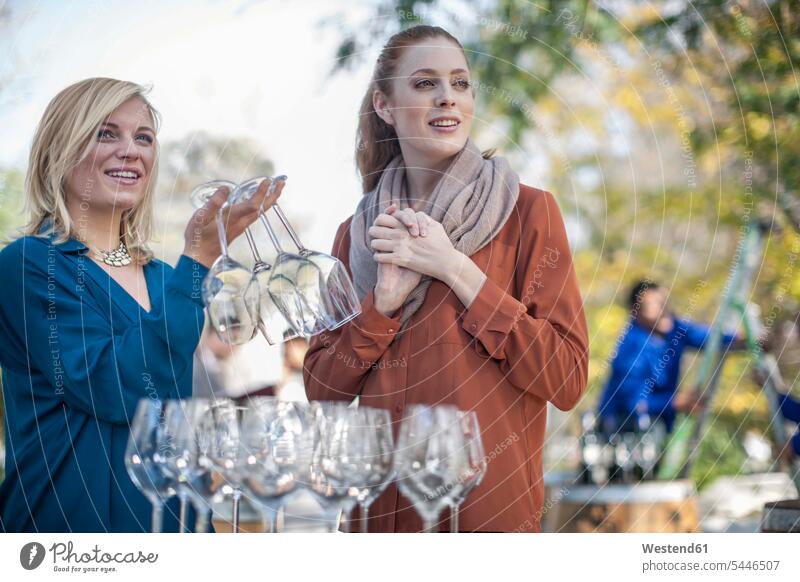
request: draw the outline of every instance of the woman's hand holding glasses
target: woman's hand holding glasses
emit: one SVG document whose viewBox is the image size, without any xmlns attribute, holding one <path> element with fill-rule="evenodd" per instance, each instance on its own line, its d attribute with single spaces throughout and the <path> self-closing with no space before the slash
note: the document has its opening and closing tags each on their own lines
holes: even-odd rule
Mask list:
<svg viewBox="0 0 800 582">
<path fill-rule="evenodd" d="M 283 189 L 283 183 L 278 184 L 270 193 L 270 180 L 265 180 L 250 199 L 225 206 L 231 193 L 229 188 L 222 186 L 196 211 L 190 220 L 185 231 L 185 245 L 183 253 L 209 268 L 221 253 L 220 243 L 215 222 L 218 212 L 222 209 L 222 221 L 225 227 L 227 241 L 232 241 L 244 232 L 245 228 L 257 219 L 260 212 L 265 211 L 274 205 L 280 196 Z"/>
</svg>

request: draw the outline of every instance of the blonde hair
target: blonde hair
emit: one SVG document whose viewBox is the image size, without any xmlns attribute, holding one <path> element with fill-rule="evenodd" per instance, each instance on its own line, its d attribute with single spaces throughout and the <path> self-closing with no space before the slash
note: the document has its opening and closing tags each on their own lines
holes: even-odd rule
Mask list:
<svg viewBox="0 0 800 582">
<path fill-rule="evenodd" d="M 66 180 L 71 171 L 89 155 L 99 127 L 119 106 L 133 98 L 138 98 L 144 103 L 157 128 L 159 121 L 158 113 L 146 98 L 147 89 L 135 83 L 107 78 L 89 78 L 71 85 L 58 93 L 48 105 L 37 128 L 31 149 L 25 184 L 25 206 L 30 218 L 24 230 L 25 234 L 44 236 L 57 235 L 56 243 L 61 243 L 78 234 L 66 205 Z M 138 263 L 146 263 L 154 256 L 147 245 L 151 235 L 153 218 L 153 201 L 158 165 L 157 148 L 153 168 L 147 183 L 143 199 L 137 206 L 122 213 L 121 233 L 132 256 Z"/>
</svg>

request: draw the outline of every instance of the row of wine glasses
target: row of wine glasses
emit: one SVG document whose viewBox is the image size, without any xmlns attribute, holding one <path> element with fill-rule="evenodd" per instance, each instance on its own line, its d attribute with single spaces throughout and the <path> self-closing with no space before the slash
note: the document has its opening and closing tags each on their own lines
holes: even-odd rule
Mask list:
<svg viewBox="0 0 800 582">
<path fill-rule="evenodd" d="M 445 506 L 451 507 L 451 531 L 458 531 L 458 507 L 479 483 L 487 468 L 476 415 L 448 406 L 410 406 L 401 423 L 398 442 L 395 448 L 390 414 L 387 410 L 328 402 L 287 402 L 271 397 L 257 397 L 242 405 L 228 399 L 141 400 L 137 407 L 124 460 L 131 479 L 153 505 L 153 532 L 160 532 L 164 503 L 174 495 L 180 499 L 181 532 L 186 529 L 187 507 L 193 506 L 197 516 L 195 531 L 206 532 L 211 504 L 229 498 L 233 504 L 233 532 L 239 532 L 238 507 L 243 494 L 261 509 L 265 531 L 274 531 L 278 514 L 289 499 L 303 490 L 310 492 L 328 513 L 342 511 L 344 531 L 351 530 L 351 512 L 357 504 L 360 508 L 361 531 L 367 531 L 369 507 L 396 477 L 401 492 L 412 501 L 425 522 L 425 531 L 433 531 L 438 515 Z"/>
<path fill-rule="evenodd" d="M 335 329 L 357 316 L 361 309 L 353 284 L 343 263 L 331 255 L 306 248 L 279 206 L 273 205 L 274 212 L 298 249 L 296 254 L 283 249 L 266 212 L 261 212 L 258 218 L 278 254 L 272 266 L 264 261 L 249 227 L 244 232 L 255 263 L 252 271 L 229 257 L 222 213 L 227 206 L 250 200 L 262 184 L 267 183 L 271 191 L 287 180 L 286 176 L 254 178 L 238 185 L 222 179 L 201 184 L 192 192 L 191 201 L 196 208 L 201 208 L 216 191 L 225 187 L 231 192 L 217 219 L 222 254 L 212 266 L 203 283 L 203 296 L 212 325 L 221 339 L 231 345 L 246 343 L 259 331 L 271 345 L 300 336 L 309 337 L 327 329 Z"/>
</svg>

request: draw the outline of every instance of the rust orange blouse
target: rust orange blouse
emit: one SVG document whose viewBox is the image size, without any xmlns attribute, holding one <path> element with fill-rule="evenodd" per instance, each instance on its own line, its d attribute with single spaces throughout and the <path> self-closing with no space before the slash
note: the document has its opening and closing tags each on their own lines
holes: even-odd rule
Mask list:
<svg viewBox="0 0 800 582">
<path fill-rule="evenodd" d="M 351 400 L 359 395 L 362 404 L 391 410 L 396 432 L 406 407 L 413 403 L 450 404 L 477 412 L 488 463 L 487 475 L 461 506 L 460 527 L 463 531 L 539 531 L 544 492 L 542 458 L 548 400 L 563 411 L 575 407 L 586 387 L 588 367 L 588 335 L 584 312 L 563 221 L 555 199 L 551 193 L 521 185 L 518 201 L 510 218 L 492 242 L 470 257 L 488 275 L 485 283 L 468 309 L 442 281 L 432 282 L 423 305 L 398 338 L 399 318 L 386 317 L 374 308 L 372 292 L 362 302 L 363 313 L 341 328 L 314 336 L 304 362 L 304 376 L 307 395 L 312 400 Z M 393 483 L 370 507 L 370 532 L 421 532 L 421 520 Z M 332 252 L 347 265 L 350 245 L 350 218 L 339 227 Z M 447 530 L 447 512 L 442 512 L 441 528 Z"/>
</svg>

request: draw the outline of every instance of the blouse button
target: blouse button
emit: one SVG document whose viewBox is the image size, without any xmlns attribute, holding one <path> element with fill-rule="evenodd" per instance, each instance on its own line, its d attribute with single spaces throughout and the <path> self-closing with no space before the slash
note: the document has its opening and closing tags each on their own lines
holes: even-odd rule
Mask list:
<svg viewBox="0 0 800 582">
<path fill-rule="evenodd" d="M 388 328 L 388 333 L 394 333 L 395 329 L 394 331 L 394 328 Z"/>
<path fill-rule="evenodd" d="M 476 323 L 472 323 L 470 326 L 470 328 L 472 331 L 476 331 L 477 329 L 477 325 Z"/>
</svg>

